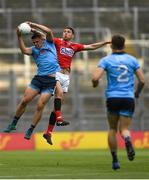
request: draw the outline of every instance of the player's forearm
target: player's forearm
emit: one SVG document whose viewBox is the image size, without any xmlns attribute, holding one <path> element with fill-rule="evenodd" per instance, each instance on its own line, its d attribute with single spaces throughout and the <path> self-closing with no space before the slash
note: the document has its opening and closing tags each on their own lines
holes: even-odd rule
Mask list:
<svg viewBox="0 0 149 180">
<path fill-rule="evenodd" d="M 93 50 L 97 49 L 101 47 L 110 43 L 109 41 L 104 41 L 106 42 L 101 42 L 95 43 L 91 45 Z"/>
<path fill-rule="evenodd" d="M 135 97 L 138 98 L 145 84 L 145 82 L 143 81 L 139 81 L 138 86 L 137 84 L 137 88 L 135 92 Z"/>
<path fill-rule="evenodd" d="M 105 42 L 100 42 L 91 44 L 89 45 L 85 45 L 85 48 L 83 49 L 88 50 L 94 50 L 99 48 L 107 44 L 110 44 L 110 41 L 103 41 Z"/>
<path fill-rule="evenodd" d="M 45 32 L 46 33 L 52 32 L 53 31 L 49 28 L 43 25 L 35 23 L 29 22 L 29 25 L 34 28 L 37 28 Z"/>
<path fill-rule="evenodd" d="M 18 36 L 18 39 L 19 47 L 22 53 L 26 52 L 25 51 L 25 47 L 26 48 L 23 40 L 21 36 Z"/>
<path fill-rule="evenodd" d="M 51 29 L 43 25 L 38 24 L 30 22 L 29 21 L 29 25 L 33 28 L 35 28 L 34 31 L 39 31 L 35 29 L 38 29 L 42 31 L 42 32 L 46 33 L 46 37 L 48 41 L 53 41 L 54 35 L 53 37 L 53 33 Z M 41 32 L 40 31 L 40 33 L 41 33 Z"/>
<path fill-rule="evenodd" d="M 27 48 L 25 45 L 23 40 L 21 36 L 18 36 L 18 39 L 19 47 L 22 53 L 27 55 L 31 55 L 32 53 L 32 52 L 31 48 Z"/>
<path fill-rule="evenodd" d="M 104 69 L 100 67 L 97 67 L 92 76 L 92 83 L 93 87 L 97 87 L 99 83 L 99 81 L 102 77 L 104 73 Z"/>
</svg>

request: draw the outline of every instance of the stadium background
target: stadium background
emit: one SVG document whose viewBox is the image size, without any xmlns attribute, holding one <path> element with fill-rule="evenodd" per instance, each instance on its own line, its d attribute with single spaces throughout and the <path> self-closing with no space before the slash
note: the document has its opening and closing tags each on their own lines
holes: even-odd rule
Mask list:
<svg viewBox="0 0 149 180">
<path fill-rule="evenodd" d="M 112 34 L 121 33 L 127 37 L 127 52 L 137 57 L 145 73 L 146 85 L 144 90 L 140 98 L 136 103 L 136 110 L 131 129 L 137 133 L 133 135 L 137 141 L 135 146 L 149 148 L 149 122 L 148 120 L 149 116 L 148 112 L 149 102 L 149 87 L 148 83 L 149 69 L 148 71 L 149 63 L 149 43 L 148 39 L 149 26 L 148 22 L 149 12 L 149 1 L 145 0 L 80 0 L 24 0 L 0 0 L 0 124 L 0 131 L 2 132 L 9 122 L 13 115 L 17 105 L 23 93 L 26 86 L 35 72 L 35 66 L 33 61 L 28 56 L 24 56 L 19 52 L 15 29 L 19 24 L 25 21 L 31 21 L 47 25 L 54 31 L 56 37 L 60 37 L 64 27 L 68 25 L 75 28 L 76 34 L 74 41 L 86 44 L 104 40 L 109 40 Z M 81 138 L 83 133 L 89 139 L 97 138 L 102 139 L 104 133 L 104 137 L 102 141 L 103 148 L 107 148 L 107 144 L 105 144 L 107 133 L 107 129 L 105 105 L 104 92 L 105 82 L 105 78 L 100 82 L 100 86 L 96 89 L 91 88 L 91 75 L 94 70 L 99 59 L 104 56 L 110 53 L 110 48 L 107 46 L 94 51 L 78 53 L 73 60 L 70 90 L 66 97 L 65 103 L 62 109 L 65 119 L 71 123 L 70 126 L 60 128 L 56 126 L 55 131 L 58 133 L 54 136 L 60 136 L 53 141 L 59 142 L 59 138 L 68 139 L 68 140 Z M 16 148 L 15 141 L 21 142 L 23 138 L 23 132 L 29 127 L 37 99 L 35 99 L 28 107 L 25 113 L 18 124 L 17 132 L 21 133 L 9 135 L 5 134 L 0 134 L 0 150 L 8 149 L 11 138 L 11 149 Z M 31 148 L 43 147 L 40 142 L 44 143 L 42 139 L 42 134 L 37 134 L 42 132 L 47 127 L 49 114 L 53 107 L 53 103 L 51 100 L 45 108 L 42 119 L 34 131 L 37 132 L 31 141 Z M 28 37 L 27 35 L 26 40 L 27 45 L 31 45 Z M 96 136 L 90 137 L 90 132 L 97 133 Z M 87 145 L 94 148 L 96 142 Z M 17 148 L 22 149 L 25 145 Z M 30 146 L 28 142 L 26 147 Z M 36 147 L 35 141 L 38 142 Z M 60 132 L 64 132 L 64 136 Z M 46 150 L 47 145 L 44 145 Z M 100 145 L 95 147 L 97 149 Z M 26 144 L 25 140 L 22 141 Z"/>
</svg>

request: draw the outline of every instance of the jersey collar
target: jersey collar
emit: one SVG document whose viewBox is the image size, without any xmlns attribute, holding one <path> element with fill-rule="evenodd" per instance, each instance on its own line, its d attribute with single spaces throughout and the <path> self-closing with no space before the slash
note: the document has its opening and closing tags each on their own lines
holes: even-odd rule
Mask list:
<svg viewBox="0 0 149 180">
<path fill-rule="evenodd" d="M 123 51 L 121 52 L 114 52 L 111 54 L 116 54 L 119 55 L 127 53 Z"/>
</svg>

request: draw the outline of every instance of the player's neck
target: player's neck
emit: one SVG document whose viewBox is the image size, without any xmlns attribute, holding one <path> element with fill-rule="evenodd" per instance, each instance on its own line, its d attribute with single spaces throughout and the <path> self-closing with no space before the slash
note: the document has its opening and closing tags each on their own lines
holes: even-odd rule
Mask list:
<svg viewBox="0 0 149 180">
<path fill-rule="evenodd" d="M 64 39 L 66 38 L 61 38 L 65 41 L 70 42 L 72 40 L 70 39 L 66 39 L 68 38 Z"/>
<path fill-rule="evenodd" d="M 118 50 L 112 49 L 112 52 L 115 53 L 123 53 L 124 51 L 124 49 L 120 50 Z"/>
</svg>

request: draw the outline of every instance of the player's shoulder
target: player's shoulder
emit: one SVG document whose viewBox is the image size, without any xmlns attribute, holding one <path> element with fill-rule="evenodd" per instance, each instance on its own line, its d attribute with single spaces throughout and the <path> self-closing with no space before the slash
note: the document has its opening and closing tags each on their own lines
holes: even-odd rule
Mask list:
<svg viewBox="0 0 149 180">
<path fill-rule="evenodd" d="M 132 59 L 136 59 L 137 58 L 132 55 L 126 52 L 124 53 L 123 54 L 123 55 L 128 57 Z"/>
<path fill-rule="evenodd" d="M 60 40 L 60 38 L 54 37 L 53 40 Z"/>
<path fill-rule="evenodd" d="M 128 57 L 126 58 L 132 61 L 138 61 L 136 57 L 130 54 L 126 53 L 125 52 L 125 56 Z"/>
<path fill-rule="evenodd" d="M 104 57 L 101 58 L 102 61 L 109 61 L 110 58 L 111 60 L 112 54 L 111 54 L 109 55 L 108 55 Z"/>
<path fill-rule="evenodd" d="M 100 66 L 101 64 L 104 65 L 102 64 L 107 65 L 109 64 L 110 55 L 106 55 L 108 56 L 102 57 L 99 61 Z"/>
<path fill-rule="evenodd" d="M 75 42 L 70 41 L 70 43 L 69 41 L 70 45 L 75 46 L 79 46 L 83 44 Z"/>
<path fill-rule="evenodd" d="M 39 49 L 37 47 L 33 46 L 31 46 L 32 51 L 39 51 Z"/>
<path fill-rule="evenodd" d="M 54 42 L 52 41 L 47 40 L 49 39 L 45 39 L 43 42 L 43 46 L 47 47 L 50 46 L 54 46 Z"/>
</svg>

